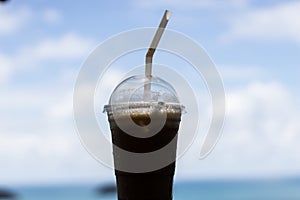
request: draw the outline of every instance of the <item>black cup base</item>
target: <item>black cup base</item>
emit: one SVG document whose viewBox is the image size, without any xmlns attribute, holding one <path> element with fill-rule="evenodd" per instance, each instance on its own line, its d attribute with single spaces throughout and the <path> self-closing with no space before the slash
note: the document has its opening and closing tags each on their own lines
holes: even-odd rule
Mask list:
<svg viewBox="0 0 300 200">
<path fill-rule="evenodd" d="M 118 200 L 172 200 L 172 195 L 173 175 L 167 175 L 148 173 L 138 174 L 126 173 L 122 173 L 122 175 L 116 175 L 118 194 Z"/>
</svg>

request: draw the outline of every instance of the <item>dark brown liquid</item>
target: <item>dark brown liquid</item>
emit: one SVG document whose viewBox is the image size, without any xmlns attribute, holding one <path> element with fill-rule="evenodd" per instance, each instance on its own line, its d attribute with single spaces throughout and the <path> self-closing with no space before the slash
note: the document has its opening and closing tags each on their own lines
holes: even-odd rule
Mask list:
<svg viewBox="0 0 300 200">
<path fill-rule="evenodd" d="M 141 138 L 132 136 L 128 134 L 118 127 L 116 122 L 111 116 L 109 120 L 112 136 L 112 140 L 115 145 L 123 149 L 131 152 L 140 153 L 145 153 L 154 151 L 160 149 L 165 146 L 177 136 L 180 120 L 180 116 L 178 113 L 177 115 L 173 114 L 169 114 L 165 124 L 160 131 L 151 137 Z M 147 135 L 148 130 L 146 126 L 151 122 L 149 115 L 142 114 L 140 115 L 135 114 L 130 116 L 133 121 L 139 126 L 144 127 L 140 134 Z M 131 127 L 131 124 L 127 125 Z M 119 118 L 118 120 L 123 120 Z M 173 150 L 176 151 L 176 149 Z"/>
<path fill-rule="evenodd" d="M 173 162 L 167 166 L 162 166 L 162 168 L 154 171 L 142 173 L 131 173 L 115 170 L 117 179 L 118 195 L 118 200 L 126 199 L 130 199 L 148 200 L 152 199 L 161 200 L 172 200 L 172 192 L 173 178 L 175 170 L 176 150 L 177 144 L 177 135 L 181 118 L 181 112 L 167 112 L 167 117 L 166 122 L 160 131 L 156 134 L 150 137 L 142 138 L 135 137 L 128 134 L 118 127 L 112 115 L 108 114 L 112 136 L 113 144 L 129 152 L 144 153 L 152 152 L 160 149 L 169 144 L 174 138 L 176 142 L 171 146 L 171 150 L 168 156 L 172 157 Z M 131 119 L 138 125 L 146 129 L 142 129 L 142 134 L 147 134 L 147 125 L 152 122 L 148 114 L 138 114 L 130 115 Z M 114 158 L 115 166 L 117 163 L 121 165 L 127 162 L 135 162 L 133 159 L 125 160 L 116 155 L 116 151 L 114 151 Z M 131 127 L 131 124 L 127 125 Z"/>
</svg>

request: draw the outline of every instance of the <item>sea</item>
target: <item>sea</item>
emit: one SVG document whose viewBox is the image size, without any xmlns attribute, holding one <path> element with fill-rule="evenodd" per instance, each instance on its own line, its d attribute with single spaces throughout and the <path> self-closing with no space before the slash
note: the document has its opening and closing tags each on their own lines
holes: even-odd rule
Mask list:
<svg viewBox="0 0 300 200">
<path fill-rule="evenodd" d="M 288 179 L 290 180 L 255 180 L 247 181 L 243 180 L 225 181 L 200 181 L 178 182 L 174 183 L 174 188 L 173 199 L 176 200 L 300 200 L 300 179 L 295 180 Z M 15 200 L 117 200 L 117 194 L 112 190 L 111 192 L 103 193 L 98 191 L 105 187 L 112 187 L 111 183 L 104 183 L 97 185 L 74 185 L 30 186 L 15 187 L 13 190 L 17 195 Z"/>
</svg>

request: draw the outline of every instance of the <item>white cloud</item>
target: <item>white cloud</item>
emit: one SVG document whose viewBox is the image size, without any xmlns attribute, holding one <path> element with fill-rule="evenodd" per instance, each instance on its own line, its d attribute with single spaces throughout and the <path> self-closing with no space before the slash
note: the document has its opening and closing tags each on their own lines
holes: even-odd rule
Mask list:
<svg viewBox="0 0 300 200">
<path fill-rule="evenodd" d="M 298 134 L 300 127 L 296 121 L 300 114 L 299 110 L 295 109 L 296 102 L 293 101 L 293 95 L 282 85 L 276 82 L 268 83 L 253 82 L 246 87 L 229 93 L 227 99 L 228 103 L 227 108 L 227 126 L 225 127 L 224 144 L 228 150 L 230 155 L 235 155 L 236 161 L 245 162 L 240 166 L 247 165 L 262 169 L 262 173 L 266 170 L 273 168 L 270 163 L 274 164 L 274 170 L 278 167 L 281 172 L 293 165 L 296 172 L 300 172 L 297 168 L 300 164 L 297 160 L 297 156 L 293 153 L 299 151 L 298 145 L 300 141 Z"/>
<path fill-rule="evenodd" d="M 27 56 L 31 56 L 29 59 L 31 58 L 33 61 L 38 60 L 61 59 L 72 59 L 80 57 L 87 54 L 91 50 L 93 43 L 90 39 L 82 37 L 76 34 L 72 33 L 68 33 L 58 38 L 48 38 L 36 45 L 31 47 L 26 47 L 22 53 L 23 53 Z"/>
<path fill-rule="evenodd" d="M 51 81 L 42 81 L 35 85 L 23 86 L 18 85 L 19 80 L 15 79 L 11 79 L 12 84 L 1 85 L 0 90 L 0 107 L 2 112 L 0 114 L 0 156 L 2 165 L 0 172 L 1 180 L 10 183 L 30 182 L 69 181 L 74 179 L 79 180 L 85 179 L 94 180 L 100 177 L 109 177 L 107 171 L 112 172 L 108 169 L 104 169 L 84 150 L 75 131 L 72 113 L 72 97 L 73 85 L 77 75 L 77 70 L 68 66 L 76 61 L 79 67 L 84 57 L 88 55 L 94 45 L 91 39 L 85 38 L 73 33 L 69 33 L 59 37 L 49 38 L 26 47 L 20 47 L 13 55 L 0 55 L 1 79 L 15 78 L 13 75 L 26 70 L 26 73 L 35 73 L 40 70 L 47 72 L 50 66 L 46 63 L 51 62 L 63 63 L 54 67 L 58 68 L 56 77 L 52 78 Z"/>
<path fill-rule="evenodd" d="M 84 179 L 93 181 L 110 178 L 113 174 L 112 170 L 104 168 L 87 153 L 81 144 L 75 130 L 72 113 L 72 97 L 73 83 L 76 77 L 76 73 L 63 71 L 60 75 L 56 77 L 54 82 L 46 82 L 38 87 L 19 87 L 10 86 L 6 88 L 0 88 L 0 112 L 0 153 L 1 167 L 0 174 L 1 180 L 7 184 L 41 182 L 48 182 L 71 181 L 75 180 L 79 181 Z"/>
<path fill-rule="evenodd" d="M 233 66 L 221 65 L 221 64 L 216 66 L 218 66 L 218 69 L 223 80 L 228 81 L 232 80 L 232 81 L 236 82 L 239 81 L 243 81 L 256 80 L 260 78 L 265 76 L 267 74 L 261 66 L 261 68 L 254 66 L 242 66 L 244 67 L 238 66 Z"/>
<path fill-rule="evenodd" d="M 64 182 L 83 181 L 88 180 L 96 183 L 100 181 L 106 180 L 113 176 L 113 171 L 102 166 L 87 153 L 74 132 L 51 132 L 51 130 L 48 132 L 40 133 L 39 135 L 30 133 L 22 134 L 9 133 L 4 135 L 0 133 L 0 142 L 1 146 L 0 150 L 1 166 L 0 176 L 2 181 L 6 184 L 20 184 L 37 183 Z"/>
<path fill-rule="evenodd" d="M 196 141 L 190 152 L 181 161 L 179 167 L 179 176 L 182 177 L 223 177 L 231 178 L 238 177 L 250 177 L 258 176 L 262 177 L 267 176 L 281 176 L 295 174 L 300 174 L 300 164 L 297 152 L 299 152 L 300 136 L 299 137 L 300 127 L 298 120 L 300 116 L 300 111 L 297 107 L 294 97 L 285 86 L 278 82 L 249 82 L 246 86 L 240 88 L 227 91 L 227 113 L 223 136 L 210 156 L 204 160 L 197 161 L 197 157 L 200 151 L 200 146 L 201 142 Z"/>
<path fill-rule="evenodd" d="M 295 1 L 293 2 L 285 3 L 271 7 L 256 9 L 249 10 L 248 12 L 235 15 L 231 20 L 229 29 L 222 37 L 223 40 L 233 40 L 246 38 L 246 39 L 250 38 L 266 40 L 277 40 L 275 39 L 295 41 L 300 43 L 300 21 L 298 20 L 300 17 L 300 1 Z"/>
<path fill-rule="evenodd" d="M 44 11 L 43 16 L 43 17 L 46 22 L 55 23 L 60 22 L 62 19 L 62 15 L 56 10 L 52 9 L 48 9 Z"/>
<path fill-rule="evenodd" d="M 73 103 L 72 98 L 73 96 L 71 92 L 62 96 L 60 100 L 55 105 L 51 105 L 48 110 L 47 113 L 50 117 L 57 118 L 65 118 L 70 119 L 72 116 L 73 111 L 73 107 L 72 105 Z"/>
<path fill-rule="evenodd" d="M 19 31 L 24 27 L 29 24 L 29 25 L 36 22 L 36 21 L 41 19 L 48 23 L 57 23 L 61 21 L 62 20 L 62 16 L 60 12 L 54 9 L 50 9 L 50 8 L 44 10 L 40 12 L 33 12 L 32 9 L 31 9 L 27 7 L 23 7 L 15 10 L 11 9 L 8 7 L 0 7 L 0 36 L 2 35 L 6 35 L 13 34 Z"/>
<path fill-rule="evenodd" d="M 15 10 L 12 11 L 2 7 L 0 7 L 0 35 L 5 35 L 14 33 L 18 31 L 29 22 L 29 21 L 32 17 L 32 11 L 26 8 L 19 9 Z"/>
<path fill-rule="evenodd" d="M 5 56 L 0 54 L 0 83 L 3 82 L 5 82 L 9 77 L 12 71 L 10 60 Z"/>
<path fill-rule="evenodd" d="M 229 0 L 225 2 L 226 1 L 212 0 L 203 0 L 199 1 L 189 0 L 184 1 L 180 0 L 168 0 L 162 1 L 158 0 L 148 1 L 141 1 L 137 0 L 139 1 L 134 1 L 132 2 L 133 4 L 143 8 L 155 8 L 159 7 L 164 8 L 168 8 L 189 9 L 210 8 L 221 8 L 225 6 L 238 7 L 243 7 L 247 4 L 247 0 Z"/>
<path fill-rule="evenodd" d="M 14 54 L 8 55 L 0 55 L 0 64 L 1 68 L 0 73 L 0 80 L 8 80 L 17 72 L 21 70 L 30 70 L 43 67 L 52 67 L 46 64 L 50 61 L 53 62 L 74 62 L 74 61 L 78 62 L 79 67 L 81 63 L 95 45 L 91 38 L 86 38 L 74 33 L 67 33 L 63 35 L 55 38 L 47 38 L 38 43 L 27 46 L 20 47 Z"/>
</svg>

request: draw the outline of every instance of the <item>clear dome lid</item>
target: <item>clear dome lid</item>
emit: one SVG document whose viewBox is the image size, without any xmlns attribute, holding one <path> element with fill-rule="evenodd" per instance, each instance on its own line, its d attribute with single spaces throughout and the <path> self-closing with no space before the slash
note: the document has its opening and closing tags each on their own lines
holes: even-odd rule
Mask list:
<svg viewBox="0 0 300 200">
<path fill-rule="evenodd" d="M 179 103 L 176 92 L 172 86 L 161 78 L 155 77 L 148 78 L 144 76 L 133 76 L 126 79 L 119 84 L 115 89 L 110 97 L 109 104 L 115 104 L 135 102 L 158 102 Z"/>
<path fill-rule="evenodd" d="M 111 96 L 109 101 L 109 105 L 105 105 L 105 111 L 109 112 L 112 111 L 112 106 L 114 111 L 121 109 L 126 105 L 130 105 L 130 109 L 139 109 L 142 107 L 163 107 L 172 110 L 181 110 L 183 106 L 181 106 L 176 92 L 174 88 L 167 82 L 160 78 L 155 76 L 147 77 L 141 75 L 139 76 L 133 76 L 126 79 L 119 84 L 114 90 Z"/>
</svg>

